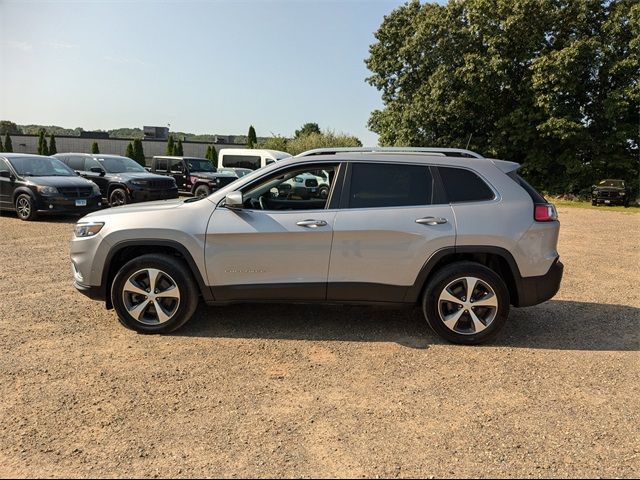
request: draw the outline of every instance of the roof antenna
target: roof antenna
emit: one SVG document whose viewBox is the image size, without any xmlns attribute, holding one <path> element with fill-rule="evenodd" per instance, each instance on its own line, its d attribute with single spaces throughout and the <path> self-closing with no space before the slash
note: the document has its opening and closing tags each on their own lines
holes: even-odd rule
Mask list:
<svg viewBox="0 0 640 480">
<path fill-rule="evenodd" d="M 468 140 L 467 144 L 465 148 L 466 149 L 468 150 L 470 142 L 472 137 L 472 133 L 471 133 Z"/>
</svg>

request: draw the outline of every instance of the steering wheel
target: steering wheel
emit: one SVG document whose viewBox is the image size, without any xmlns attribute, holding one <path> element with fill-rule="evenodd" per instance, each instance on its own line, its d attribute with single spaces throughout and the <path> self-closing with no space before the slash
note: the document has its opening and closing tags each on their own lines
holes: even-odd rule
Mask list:
<svg viewBox="0 0 640 480">
<path fill-rule="evenodd" d="M 264 201 L 264 196 L 261 195 L 258 200 L 261 208 L 262 210 L 266 210 L 265 204 Z"/>
</svg>

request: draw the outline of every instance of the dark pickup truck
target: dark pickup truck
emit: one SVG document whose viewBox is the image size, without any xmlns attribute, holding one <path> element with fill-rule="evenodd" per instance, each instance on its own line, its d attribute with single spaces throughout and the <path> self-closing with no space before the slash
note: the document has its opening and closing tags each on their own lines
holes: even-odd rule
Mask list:
<svg viewBox="0 0 640 480">
<path fill-rule="evenodd" d="M 629 205 L 630 189 L 626 187 L 624 180 L 616 179 L 606 179 L 601 181 L 596 185 L 592 185 L 592 193 L 591 197 L 592 201 L 592 205 L 596 206 L 600 204 L 611 205 L 621 205 L 628 207 Z"/>
<path fill-rule="evenodd" d="M 153 173 L 170 176 L 174 178 L 180 192 L 197 196 L 206 196 L 219 189 L 238 179 L 238 176 L 228 173 L 218 173 L 209 159 L 194 157 L 164 156 L 154 156 L 148 169 Z"/>
</svg>

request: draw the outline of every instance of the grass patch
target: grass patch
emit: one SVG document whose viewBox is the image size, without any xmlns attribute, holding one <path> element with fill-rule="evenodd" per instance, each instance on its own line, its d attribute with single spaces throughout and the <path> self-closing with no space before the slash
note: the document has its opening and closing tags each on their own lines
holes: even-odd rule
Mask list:
<svg viewBox="0 0 640 480">
<path fill-rule="evenodd" d="M 557 207 L 566 207 L 590 209 L 604 211 L 617 211 L 629 213 L 640 213 L 640 207 L 638 204 L 634 203 L 627 208 L 620 206 L 611 206 L 605 205 L 593 206 L 590 201 L 568 200 L 551 197 L 547 199 Z"/>
</svg>

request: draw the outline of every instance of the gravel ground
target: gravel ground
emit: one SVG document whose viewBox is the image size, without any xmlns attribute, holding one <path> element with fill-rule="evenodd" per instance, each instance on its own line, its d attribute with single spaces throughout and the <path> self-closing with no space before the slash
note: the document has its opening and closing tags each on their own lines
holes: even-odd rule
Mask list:
<svg viewBox="0 0 640 480">
<path fill-rule="evenodd" d="M 512 310 L 509 322 L 493 344 L 479 347 L 454 346 L 437 339 L 413 311 L 351 306 L 250 305 L 200 308 L 196 318 L 172 336 L 141 336 L 120 327 L 113 312 L 73 291 L 67 250 L 74 219 L 48 219 L 28 224 L 6 215 L 0 218 L 0 476 L 28 477 L 343 477 L 632 477 L 640 475 L 640 380 L 639 373 L 640 319 L 640 214 L 560 208 L 561 227 L 560 250 L 566 274 L 557 298 L 539 306 Z"/>
</svg>

